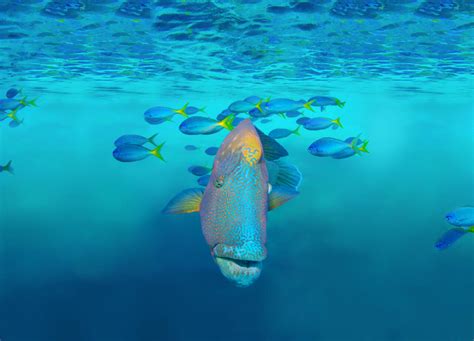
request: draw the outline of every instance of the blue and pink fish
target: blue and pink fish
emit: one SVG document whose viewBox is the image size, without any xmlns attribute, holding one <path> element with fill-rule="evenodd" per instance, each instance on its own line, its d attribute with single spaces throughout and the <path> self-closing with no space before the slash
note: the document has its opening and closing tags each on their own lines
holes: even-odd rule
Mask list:
<svg viewBox="0 0 474 341">
<path fill-rule="evenodd" d="M 208 182 L 205 188 L 194 188 L 185 190 L 173 198 L 162 211 L 168 214 L 177 214 L 199 212 L 202 230 L 213 257 L 223 275 L 236 285 L 242 287 L 248 287 L 259 278 L 262 270 L 262 263 L 267 256 L 266 241 L 267 212 L 281 205 L 298 195 L 298 188 L 302 176 L 296 167 L 279 159 L 288 154 L 285 149 L 275 141 L 255 128 L 249 119 L 242 122 L 227 135 L 217 153 L 209 179 L 203 179 L 202 183 Z"/>
</svg>

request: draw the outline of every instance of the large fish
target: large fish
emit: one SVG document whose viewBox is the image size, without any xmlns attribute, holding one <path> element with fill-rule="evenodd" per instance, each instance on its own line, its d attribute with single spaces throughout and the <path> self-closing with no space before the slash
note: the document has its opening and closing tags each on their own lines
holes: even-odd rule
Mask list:
<svg viewBox="0 0 474 341">
<path fill-rule="evenodd" d="M 281 145 L 255 128 L 247 118 L 228 134 L 217 152 L 209 182 L 205 189 L 197 188 L 185 190 L 172 199 L 164 209 L 164 213 L 178 214 L 183 213 L 200 212 L 201 227 L 211 253 L 224 276 L 238 286 L 243 287 L 249 286 L 260 276 L 263 260 L 267 257 L 266 237 L 267 211 L 277 207 L 298 195 L 298 188 L 302 176 L 296 167 L 278 159 L 289 154 Z"/>
</svg>

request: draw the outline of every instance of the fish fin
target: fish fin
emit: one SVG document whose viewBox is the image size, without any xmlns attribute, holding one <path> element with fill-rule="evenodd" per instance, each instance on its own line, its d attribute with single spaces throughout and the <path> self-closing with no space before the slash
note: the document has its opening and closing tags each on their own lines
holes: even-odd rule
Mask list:
<svg viewBox="0 0 474 341">
<path fill-rule="evenodd" d="M 159 134 L 157 133 L 151 136 L 147 139 L 149 143 L 153 144 L 153 145 L 157 146 L 158 145 L 154 142 L 154 138 Z"/>
<path fill-rule="evenodd" d="M 336 119 L 331 121 L 332 123 L 337 124 L 335 125 L 341 128 L 343 128 L 343 127 L 340 121 L 340 118 L 339 117 L 337 118 Z"/>
<path fill-rule="evenodd" d="M 10 173 L 10 174 L 14 174 L 14 171 L 12 165 L 11 167 L 12 161 L 11 159 L 3 168 L 3 170 Z"/>
<path fill-rule="evenodd" d="M 284 119 L 286 119 L 285 113 L 279 113 L 278 115 Z"/>
<path fill-rule="evenodd" d="M 474 233 L 474 226 L 470 226 L 472 227 L 468 227 L 467 230 L 469 232 Z"/>
<path fill-rule="evenodd" d="M 30 106 L 37 107 L 36 100 L 39 98 L 35 98 L 35 99 L 26 102 L 28 106 Z"/>
<path fill-rule="evenodd" d="M 232 130 L 234 129 L 234 125 L 233 127 L 232 123 L 234 121 L 235 117 L 234 115 L 230 115 L 228 116 L 222 120 L 218 122 L 218 125 L 224 127 L 225 129 Z"/>
<path fill-rule="evenodd" d="M 27 96 L 23 97 L 19 102 L 21 102 L 19 103 L 25 106 L 27 106 Z"/>
<path fill-rule="evenodd" d="M 440 250 L 443 250 L 449 247 L 454 243 L 460 238 L 468 232 L 468 231 L 462 228 L 452 228 L 444 233 L 438 240 L 435 244 L 435 247 Z"/>
<path fill-rule="evenodd" d="M 339 100 L 340 99 L 335 99 L 336 104 L 339 108 L 343 108 L 345 104 L 346 103 Z"/>
<path fill-rule="evenodd" d="M 263 113 L 263 111 L 261 107 L 261 105 L 263 102 L 263 101 L 261 98 L 255 106 L 259 111 Z"/>
<path fill-rule="evenodd" d="M 11 118 L 14 121 L 18 121 L 18 117 L 16 115 L 19 109 L 17 108 L 11 111 L 7 114 L 7 117 Z"/>
<path fill-rule="evenodd" d="M 369 153 L 368 149 L 367 151 L 367 146 L 369 141 L 365 140 L 367 141 L 364 141 L 361 147 L 356 147 L 360 150 L 359 151 L 367 153 Z"/>
<path fill-rule="evenodd" d="M 177 110 L 174 110 L 172 111 L 181 115 L 186 118 L 188 117 L 188 116 L 185 111 L 189 103 L 187 102 L 182 108 Z"/>
<path fill-rule="evenodd" d="M 292 134 L 299 136 L 301 136 L 300 131 L 300 129 L 301 125 L 297 125 L 299 126 L 293 131 L 292 130 Z"/>
<path fill-rule="evenodd" d="M 288 153 L 284 147 L 274 139 L 263 133 L 262 131 L 255 127 L 261 141 L 264 153 L 265 160 L 271 161 L 276 160 L 282 157 L 288 156 Z"/>
<path fill-rule="evenodd" d="M 269 211 L 274 209 L 282 205 L 295 197 L 299 194 L 299 192 L 289 187 L 283 186 L 272 186 L 272 190 L 271 191 L 268 195 L 268 209 Z"/>
<path fill-rule="evenodd" d="M 150 153 L 163 161 L 165 161 L 161 153 L 162 146 L 163 147 L 165 143 L 164 141 L 162 144 L 156 146 L 154 149 L 150 150 Z"/>
<path fill-rule="evenodd" d="M 162 211 L 162 213 L 167 214 L 181 214 L 188 213 L 199 212 L 202 199 L 204 192 L 204 188 L 190 188 L 192 189 L 187 189 L 177 194 L 174 198 L 170 200 L 166 206 Z"/>
<path fill-rule="evenodd" d="M 321 112 L 325 111 L 326 107 L 325 109 L 325 106 L 321 106 L 320 109 Z"/>
<path fill-rule="evenodd" d="M 304 107 L 309 110 L 313 112 L 314 112 L 314 110 L 311 105 L 314 101 L 315 100 L 310 100 L 312 101 L 309 101 L 304 104 L 303 103 L 303 107 Z"/>
<path fill-rule="evenodd" d="M 302 175 L 298 168 L 292 164 L 281 160 L 267 162 L 269 178 L 270 183 L 275 186 L 279 186 L 288 187 L 296 191 L 300 185 L 302 180 Z"/>
<path fill-rule="evenodd" d="M 206 113 L 205 109 L 207 108 L 205 107 L 201 107 L 203 108 L 199 108 L 198 111 L 204 113 Z"/>
</svg>

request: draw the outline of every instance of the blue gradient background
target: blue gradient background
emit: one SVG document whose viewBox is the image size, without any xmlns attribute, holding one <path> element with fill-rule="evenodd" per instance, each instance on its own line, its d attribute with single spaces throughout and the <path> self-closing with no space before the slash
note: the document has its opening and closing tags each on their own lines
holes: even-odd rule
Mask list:
<svg viewBox="0 0 474 341">
<path fill-rule="evenodd" d="M 0 149 L 2 160 L 13 159 L 16 175 L 0 174 L 0 339 L 5 340 L 315 340 L 421 340 L 439 341 L 471 340 L 474 336 L 474 277 L 473 236 L 467 236 L 445 252 L 434 249 L 433 243 L 448 227 L 443 215 L 452 208 L 474 202 L 473 99 L 467 92 L 455 93 L 467 83 L 418 84 L 418 92 L 395 90 L 410 83 L 364 81 L 337 82 L 327 87 L 301 83 L 286 89 L 245 89 L 206 87 L 206 94 L 192 93 L 175 96 L 164 89 L 155 90 L 153 95 L 133 94 L 140 84 L 113 83 L 130 89 L 130 93 L 96 95 L 87 90 L 88 83 L 69 82 L 69 94 L 41 93 L 39 108 L 24 109 L 25 125 L 15 129 L 0 125 Z M 191 164 L 211 165 L 212 159 L 201 151 L 184 152 L 183 145 L 216 146 L 225 136 L 225 131 L 212 136 L 187 137 L 178 132 L 176 122 L 151 127 L 142 118 L 144 110 L 160 103 L 179 108 L 186 100 L 197 106 L 207 105 L 207 111 L 214 116 L 234 100 L 256 93 L 291 98 L 308 97 L 317 93 L 330 93 L 348 102 L 343 109 L 329 108 L 327 114 L 341 117 L 345 130 L 308 132 L 281 141 L 290 152 L 289 160 L 299 167 L 304 176 L 300 196 L 269 214 L 268 255 L 261 278 L 251 288 L 237 289 L 224 279 L 212 259 L 200 230 L 198 215 L 164 216 L 159 211 L 173 195 L 184 188 L 196 186 L 195 178 L 185 170 Z M 150 158 L 139 163 L 121 164 L 111 157 L 115 137 L 129 132 L 147 135 L 158 132 L 157 142 L 167 141 L 163 153 L 166 163 Z M 320 136 L 348 137 L 360 133 L 369 140 L 369 154 L 344 160 L 317 158 L 307 153 L 306 147 Z M 275 118 L 270 125 L 257 125 L 267 132 L 272 128 L 295 125 L 291 119 Z M 38 83 L 25 83 L 32 89 Z"/>
</svg>

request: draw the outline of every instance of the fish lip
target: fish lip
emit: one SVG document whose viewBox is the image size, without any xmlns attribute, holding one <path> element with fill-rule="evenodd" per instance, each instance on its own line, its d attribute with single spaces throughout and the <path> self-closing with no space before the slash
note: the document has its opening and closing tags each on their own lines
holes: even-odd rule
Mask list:
<svg viewBox="0 0 474 341">
<path fill-rule="evenodd" d="M 267 251 L 265 247 L 259 248 L 257 252 L 243 252 L 241 251 L 246 250 L 247 242 L 241 246 L 231 246 L 224 244 L 220 243 L 215 245 L 211 250 L 211 254 L 215 257 L 232 260 L 238 261 L 257 262 L 261 262 L 266 259 L 267 255 Z M 249 248 L 252 249 L 252 247 Z"/>
<path fill-rule="evenodd" d="M 225 277 L 238 287 L 247 287 L 254 283 L 260 276 L 262 269 L 262 261 L 253 261 L 239 260 L 225 257 L 213 256 L 222 273 Z"/>
</svg>

